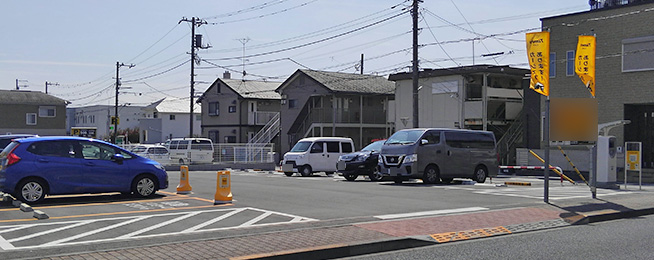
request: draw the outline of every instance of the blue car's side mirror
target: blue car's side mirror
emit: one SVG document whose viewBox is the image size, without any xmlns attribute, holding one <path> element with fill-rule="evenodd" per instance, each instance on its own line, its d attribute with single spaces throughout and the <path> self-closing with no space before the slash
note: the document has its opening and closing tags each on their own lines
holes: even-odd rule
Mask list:
<svg viewBox="0 0 654 260">
<path fill-rule="evenodd" d="M 120 164 L 122 164 L 125 158 L 122 154 L 115 154 L 112 156 L 112 160 L 117 163 Z"/>
</svg>

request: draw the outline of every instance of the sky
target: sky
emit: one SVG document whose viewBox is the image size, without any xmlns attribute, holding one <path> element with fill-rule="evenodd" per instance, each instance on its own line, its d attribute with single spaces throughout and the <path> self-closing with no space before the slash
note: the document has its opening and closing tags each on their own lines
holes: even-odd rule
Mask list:
<svg viewBox="0 0 654 260">
<path fill-rule="evenodd" d="M 0 14 L 4 21 L 0 26 L 0 89 L 15 89 L 17 80 L 20 89 L 45 92 L 45 84 L 49 81 L 48 93 L 71 102 L 70 107 L 97 105 L 114 105 L 115 98 L 116 63 L 126 64 L 119 68 L 121 84 L 119 104 L 146 105 L 161 98 L 190 100 L 190 80 L 191 23 L 183 21 L 196 17 L 205 23 L 196 28 L 196 34 L 201 34 L 204 48 L 198 49 L 195 76 L 195 91 L 198 96 L 226 71 L 230 71 L 232 79 L 283 81 L 298 69 L 306 69 L 360 73 L 360 56 L 364 54 L 363 73 L 384 76 L 410 70 L 412 55 L 412 20 L 409 12 L 411 1 L 397 0 L 244 0 L 237 1 L 211 0 L 129 0 L 102 1 L 98 0 L 23 0 L 3 2 Z M 551 0 L 546 2 L 534 0 L 425 0 L 420 4 L 419 17 L 420 68 L 444 68 L 477 64 L 505 65 L 527 68 L 525 33 L 540 31 L 540 18 L 590 10 L 587 0 Z"/>
</svg>

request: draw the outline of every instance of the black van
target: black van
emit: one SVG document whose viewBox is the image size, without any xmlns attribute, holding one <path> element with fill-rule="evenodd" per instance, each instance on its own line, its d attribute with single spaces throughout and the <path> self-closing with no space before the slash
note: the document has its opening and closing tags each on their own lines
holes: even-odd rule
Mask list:
<svg viewBox="0 0 654 260">
<path fill-rule="evenodd" d="M 498 172 L 499 157 L 497 153 L 495 136 L 492 132 L 484 131 L 440 128 L 418 128 L 416 129 L 404 129 L 393 134 L 382 146 L 378 164 L 381 174 L 391 178 L 397 183 L 410 179 L 422 179 L 424 183 L 450 182 L 455 178 L 469 178 L 479 183 L 483 183 L 488 176 L 496 176 Z"/>
</svg>

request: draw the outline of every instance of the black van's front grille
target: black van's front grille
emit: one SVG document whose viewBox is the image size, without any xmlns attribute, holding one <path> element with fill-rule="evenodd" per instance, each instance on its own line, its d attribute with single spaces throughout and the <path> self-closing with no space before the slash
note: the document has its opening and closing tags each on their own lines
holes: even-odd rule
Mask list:
<svg viewBox="0 0 654 260">
<path fill-rule="evenodd" d="M 396 166 L 401 164 L 404 156 L 402 155 L 385 155 L 383 156 L 384 160 L 384 163 L 387 165 Z"/>
</svg>

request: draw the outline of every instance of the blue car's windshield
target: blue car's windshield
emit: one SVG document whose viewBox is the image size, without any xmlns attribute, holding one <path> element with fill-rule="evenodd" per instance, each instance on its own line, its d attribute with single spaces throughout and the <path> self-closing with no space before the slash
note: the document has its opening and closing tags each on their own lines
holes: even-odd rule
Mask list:
<svg viewBox="0 0 654 260">
<path fill-rule="evenodd" d="M 311 144 L 311 142 L 303 141 L 305 142 L 298 142 L 291 150 L 291 152 L 303 152 L 307 151 Z"/>
<path fill-rule="evenodd" d="M 362 151 L 380 151 L 385 141 L 386 140 L 379 140 L 381 141 L 376 141 L 368 145 L 361 150 Z"/>
<path fill-rule="evenodd" d="M 386 142 L 386 144 L 412 144 L 416 142 L 421 136 L 424 131 L 425 130 L 402 130 L 404 131 L 399 131 L 392 135 Z"/>
</svg>

